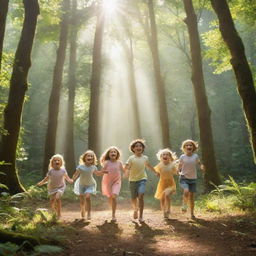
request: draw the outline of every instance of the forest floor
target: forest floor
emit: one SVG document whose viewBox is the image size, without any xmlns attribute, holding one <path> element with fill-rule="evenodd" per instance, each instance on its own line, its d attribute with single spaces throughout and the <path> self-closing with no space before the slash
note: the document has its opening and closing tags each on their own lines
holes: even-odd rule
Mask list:
<svg viewBox="0 0 256 256">
<path fill-rule="evenodd" d="M 176 206 L 172 207 L 172 213 L 168 220 L 164 219 L 160 210 L 151 209 L 146 207 L 144 213 L 145 223 L 140 223 L 132 218 L 132 210 L 128 200 L 118 202 L 117 219 L 116 223 L 111 222 L 111 213 L 107 205 L 103 204 L 93 208 L 91 221 L 81 220 L 79 210 L 79 205 L 73 203 L 63 207 L 63 213 L 60 222 L 66 226 L 70 227 L 69 231 L 63 231 L 65 239 L 65 250 L 60 255 L 64 255 L 75 256 L 79 255 L 94 256 L 157 256 L 188 255 L 205 256 L 222 256 L 230 255 L 245 256 L 256 255 L 256 221 L 255 216 L 248 215 L 240 213 L 221 215 L 209 213 L 196 213 L 196 220 L 191 220 L 188 213 L 182 214 L 180 208 Z"/>
</svg>

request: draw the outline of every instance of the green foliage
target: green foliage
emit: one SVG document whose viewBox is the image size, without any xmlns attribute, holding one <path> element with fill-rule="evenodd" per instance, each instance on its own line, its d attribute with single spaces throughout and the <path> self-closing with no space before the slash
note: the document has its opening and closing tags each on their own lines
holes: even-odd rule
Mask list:
<svg viewBox="0 0 256 256">
<path fill-rule="evenodd" d="M 210 65 L 214 67 L 215 69 L 214 74 L 219 74 L 226 71 L 231 70 L 232 66 L 231 67 L 230 61 L 231 57 L 228 49 L 224 42 L 218 29 L 216 28 L 207 32 L 206 32 L 202 35 L 202 39 L 204 44 L 207 48 L 208 49 L 204 51 L 204 57 L 211 60 L 211 61 Z"/>
<path fill-rule="evenodd" d="M 20 248 L 21 247 L 17 245 L 9 242 L 5 243 L 1 243 L 0 246 L 0 255 L 5 256 L 13 256 L 18 255 L 15 253 L 17 253 Z"/>
<path fill-rule="evenodd" d="M 6 134 L 6 132 L 3 128 L 2 126 L 3 118 L 3 113 L 5 105 L 6 105 L 8 93 L 9 83 L 11 76 L 12 66 L 14 57 L 13 54 L 9 53 L 9 54 L 3 52 L 2 59 L 1 71 L 0 76 L 0 134 Z"/>
<path fill-rule="evenodd" d="M 59 27 L 61 11 L 60 8 L 60 3 L 63 1 L 57 0 L 44 0 L 40 1 L 40 15 L 38 19 L 37 34 L 37 39 L 38 39 L 42 42 L 46 43 L 50 41 L 57 41 L 58 39 Z"/>
<path fill-rule="evenodd" d="M 34 248 L 35 253 L 32 254 L 35 255 L 41 255 L 43 253 L 49 253 L 47 254 L 54 253 L 60 253 L 62 250 L 63 249 L 57 246 L 47 245 L 40 245 L 35 247 Z"/>
<path fill-rule="evenodd" d="M 3 230 L 32 236 L 39 239 L 43 238 L 49 242 L 61 239 L 61 237 L 56 234 L 61 227 L 57 221 L 56 216 L 49 213 L 47 209 L 43 208 L 38 208 L 35 210 L 30 206 L 43 200 L 45 194 L 46 194 L 44 190 L 35 187 L 31 187 L 28 192 L 16 194 L 17 195 L 12 196 L 7 193 L 1 193 L 0 200 L 0 228 Z M 63 251 L 59 246 L 41 245 L 33 247 L 29 242 L 25 241 L 20 246 L 9 242 L 0 245 L 0 255 L 41 255 L 44 253 L 55 253 Z"/>
<path fill-rule="evenodd" d="M 244 211 L 256 211 L 256 183 L 251 183 L 247 185 L 243 184 L 239 184 L 235 181 L 233 177 L 229 176 L 229 179 L 224 182 L 224 184 L 219 186 L 213 191 L 209 195 L 202 197 L 198 204 L 201 208 L 205 208 L 207 211 L 216 212 L 228 212 L 229 210 L 233 210 L 237 208 Z"/>
<path fill-rule="evenodd" d="M 233 0 L 229 2 L 231 12 L 234 19 L 238 19 L 241 20 L 250 26 L 255 26 L 256 24 L 255 22 L 256 18 L 256 4 L 255 0 Z"/>
<path fill-rule="evenodd" d="M 31 255 L 35 256 L 45 254 L 58 253 L 62 252 L 63 249 L 62 248 L 58 246 L 48 245 L 38 245 L 34 247 L 32 251 L 28 251 L 25 249 L 26 245 L 28 242 L 25 241 L 23 244 L 19 245 L 9 242 L 0 244 L 0 255 L 3 256 L 9 256 L 22 255 L 26 256 L 27 255 Z"/>
</svg>

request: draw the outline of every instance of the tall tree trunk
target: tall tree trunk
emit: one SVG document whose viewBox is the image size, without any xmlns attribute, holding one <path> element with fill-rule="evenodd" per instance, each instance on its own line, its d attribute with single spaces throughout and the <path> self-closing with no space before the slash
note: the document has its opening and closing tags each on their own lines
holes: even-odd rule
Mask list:
<svg viewBox="0 0 256 256">
<path fill-rule="evenodd" d="M 8 11 L 9 0 L 0 0 L 0 73 L 1 71 L 2 55 L 3 49 L 4 35 L 5 33 L 6 19 Z"/>
<path fill-rule="evenodd" d="M 37 0 L 23 0 L 25 15 L 21 36 L 15 56 L 12 75 L 10 82 L 10 87 L 8 101 L 4 111 L 4 129 L 7 129 L 8 134 L 2 136 L 2 140 L 0 146 L 0 162 L 3 161 L 7 164 L 1 166 L 1 171 L 7 175 L 1 175 L 1 183 L 5 184 L 9 188 L 9 192 L 13 194 L 24 191 L 24 189 L 20 183 L 16 167 L 16 153 L 19 134 L 22 111 L 24 101 L 25 93 L 27 89 L 27 78 L 29 69 L 31 65 L 31 59 L 30 59 L 37 22 L 37 17 L 39 14 L 39 5 Z"/>
<path fill-rule="evenodd" d="M 216 185 L 220 185 L 220 178 L 218 173 L 216 164 L 211 123 L 211 111 L 209 107 L 205 89 L 204 76 L 203 78 L 202 62 L 200 42 L 198 29 L 197 24 L 197 17 L 195 13 L 193 5 L 192 0 L 183 0 L 184 5 L 186 14 L 185 22 L 188 28 L 189 37 L 190 41 L 190 47 L 192 63 L 192 77 L 191 79 L 193 84 L 195 96 L 198 115 L 200 134 L 200 139 L 202 151 L 202 159 L 204 164 L 206 168 L 205 181 L 205 187 L 207 191 L 211 190 L 214 187 L 209 183 L 211 182 Z"/>
<path fill-rule="evenodd" d="M 88 140 L 88 145 L 89 149 L 94 150 L 96 154 L 100 154 L 100 149 L 99 126 L 99 97 L 100 91 L 101 73 L 102 51 L 102 45 L 104 26 L 104 22 L 105 18 L 103 13 L 100 10 L 97 14 L 97 21 L 94 40 L 93 55 L 92 71 L 91 80 L 90 85 L 91 83 L 91 95 L 90 100 L 89 117 Z"/>
<path fill-rule="evenodd" d="M 153 4 L 153 0 L 148 0 L 148 4 L 150 23 L 151 32 L 151 36 L 148 41 L 152 55 L 154 71 L 157 93 L 159 105 L 160 122 L 161 126 L 162 136 L 162 141 L 163 147 L 170 147 L 169 122 L 168 113 L 167 109 L 167 105 L 165 95 L 165 87 L 164 82 L 161 75 L 160 59 L 159 56 L 158 48 L 157 29 L 155 19 L 154 9 Z"/>
<path fill-rule="evenodd" d="M 219 20 L 219 28 L 223 38 L 228 47 L 232 57 L 230 61 L 236 76 L 238 92 L 242 100 L 243 107 L 245 116 L 248 126 L 254 157 L 254 162 L 256 162 L 256 97 L 256 93 L 253 79 L 251 71 L 245 54 L 244 47 L 243 43 L 236 29 L 226 0 L 211 0 L 211 4 L 217 15 Z"/>
<path fill-rule="evenodd" d="M 67 120 L 67 124 L 65 148 L 65 153 L 66 167 L 70 175 L 75 169 L 76 163 L 75 159 L 74 138 L 74 111 L 75 93 L 76 83 L 77 85 L 76 76 L 76 70 L 77 64 L 76 66 L 77 58 L 76 54 L 77 48 L 77 35 L 78 31 L 77 16 L 77 0 L 72 0 L 72 14 L 71 18 L 70 39 L 69 37 L 70 43 L 70 50 L 69 69 L 68 92 L 68 107 Z"/>
<path fill-rule="evenodd" d="M 51 93 L 49 101 L 48 112 L 48 122 L 46 134 L 45 145 L 44 157 L 43 168 L 43 175 L 46 174 L 48 167 L 50 157 L 55 154 L 56 139 L 57 125 L 59 111 L 60 97 L 62 82 L 62 78 L 65 59 L 67 43 L 68 30 L 69 18 L 70 0 L 63 0 L 63 14 L 61 24 L 59 42 L 59 46 L 57 52 L 57 56 L 55 65 L 54 69 L 52 87 Z"/>
</svg>

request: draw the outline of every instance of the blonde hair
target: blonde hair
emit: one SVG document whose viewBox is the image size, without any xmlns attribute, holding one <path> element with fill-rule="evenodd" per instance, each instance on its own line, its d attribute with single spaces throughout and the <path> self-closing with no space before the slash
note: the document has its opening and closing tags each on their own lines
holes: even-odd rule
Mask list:
<svg viewBox="0 0 256 256">
<path fill-rule="evenodd" d="M 61 160 L 61 164 L 60 168 L 65 168 L 65 162 L 63 156 L 60 154 L 56 154 L 52 156 L 49 162 L 48 170 L 49 170 L 53 168 L 52 163 L 55 158 L 59 158 Z"/>
<path fill-rule="evenodd" d="M 161 161 L 161 156 L 162 158 L 163 153 L 168 153 L 170 156 L 172 161 L 176 160 L 177 158 L 176 153 L 172 151 L 168 148 L 164 148 L 166 149 L 160 149 L 156 155 L 158 160 Z"/>
<path fill-rule="evenodd" d="M 95 151 L 89 150 L 88 150 L 82 154 L 79 159 L 79 164 L 85 164 L 85 159 L 88 154 L 92 154 L 93 156 L 93 161 L 92 165 L 96 165 L 97 163 L 97 158 L 94 152 Z"/>
<path fill-rule="evenodd" d="M 188 140 L 183 141 L 180 149 L 185 153 L 184 149 L 186 144 L 189 143 L 191 143 L 193 146 L 193 152 L 195 152 L 198 148 L 198 142 L 195 141 L 191 139 L 186 139 Z"/>
<path fill-rule="evenodd" d="M 106 150 L 102 155 L 100 159 L 100 163 L 103 164 L 106 160 L 110 160 L 109 152 L 114 149 L 115 151 L 116 149 L 117 155 L 116 161 L 117 160 L 119 160 L 121 155 L 120 151 L 116 146 L 112 146 L 107 149 Z"/>
<path fill-rule="evenodd" d="M 143 152 L 144 152 L 145 146 L 145 140 L 141 139 L 136 139 L 132 141 L 129 146 L 129 150 L 134 153 L 134 150 L 133 150 L 136 144 L 139 143 L 141 144 L 143 148 Z"/>
</svg>

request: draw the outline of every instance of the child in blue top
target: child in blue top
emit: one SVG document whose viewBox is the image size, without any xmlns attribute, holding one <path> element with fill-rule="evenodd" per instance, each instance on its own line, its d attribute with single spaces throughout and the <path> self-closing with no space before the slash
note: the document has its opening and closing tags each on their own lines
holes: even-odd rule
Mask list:
<svg viewBox="0 0 256 256">
<path fill-rule="evenodd" d="M 79 195 L 80 199 L 80 202 L 81 216 L 83 220 L 85 217 L 85 210 L 87 210 L 87 220 L 91 220 L 91 194 L 96 194 L 96 182 L 92 174 L 96 174 L 97 176 L 102 175 L 107 172 L 103 171 L 98 171 L 96 166 L 97 162 L 97 159 L 95 153 L 91 150 L 87 150 L 85 153 L 80 156 L 80 159 L 79 164 L 72 178 L 75 182 L 74 189 L 75 194 Z"/>
<path fill-rule="evenodd" d="M 204 171 L 204 167 L 200 162 L 200 160 L 198 156 L 195 152 L 198 148 L 198 143 L 192 140 L 189 139 L 182 142 L 181 150 L 185 153 L 180 156 L 178 169 L 180 173 L 180 185 L 183 190 L 183 202 L 182 211 L 183 213 L 187 211 L 188 206 L 188 200 L 190 204 L 191 218 L 195 218 L 194 213 L 194 197 L 196 190 L 197 171 L 196 169 L 197 165 L 199 165 L 201 170 Z"/>
</svg>

